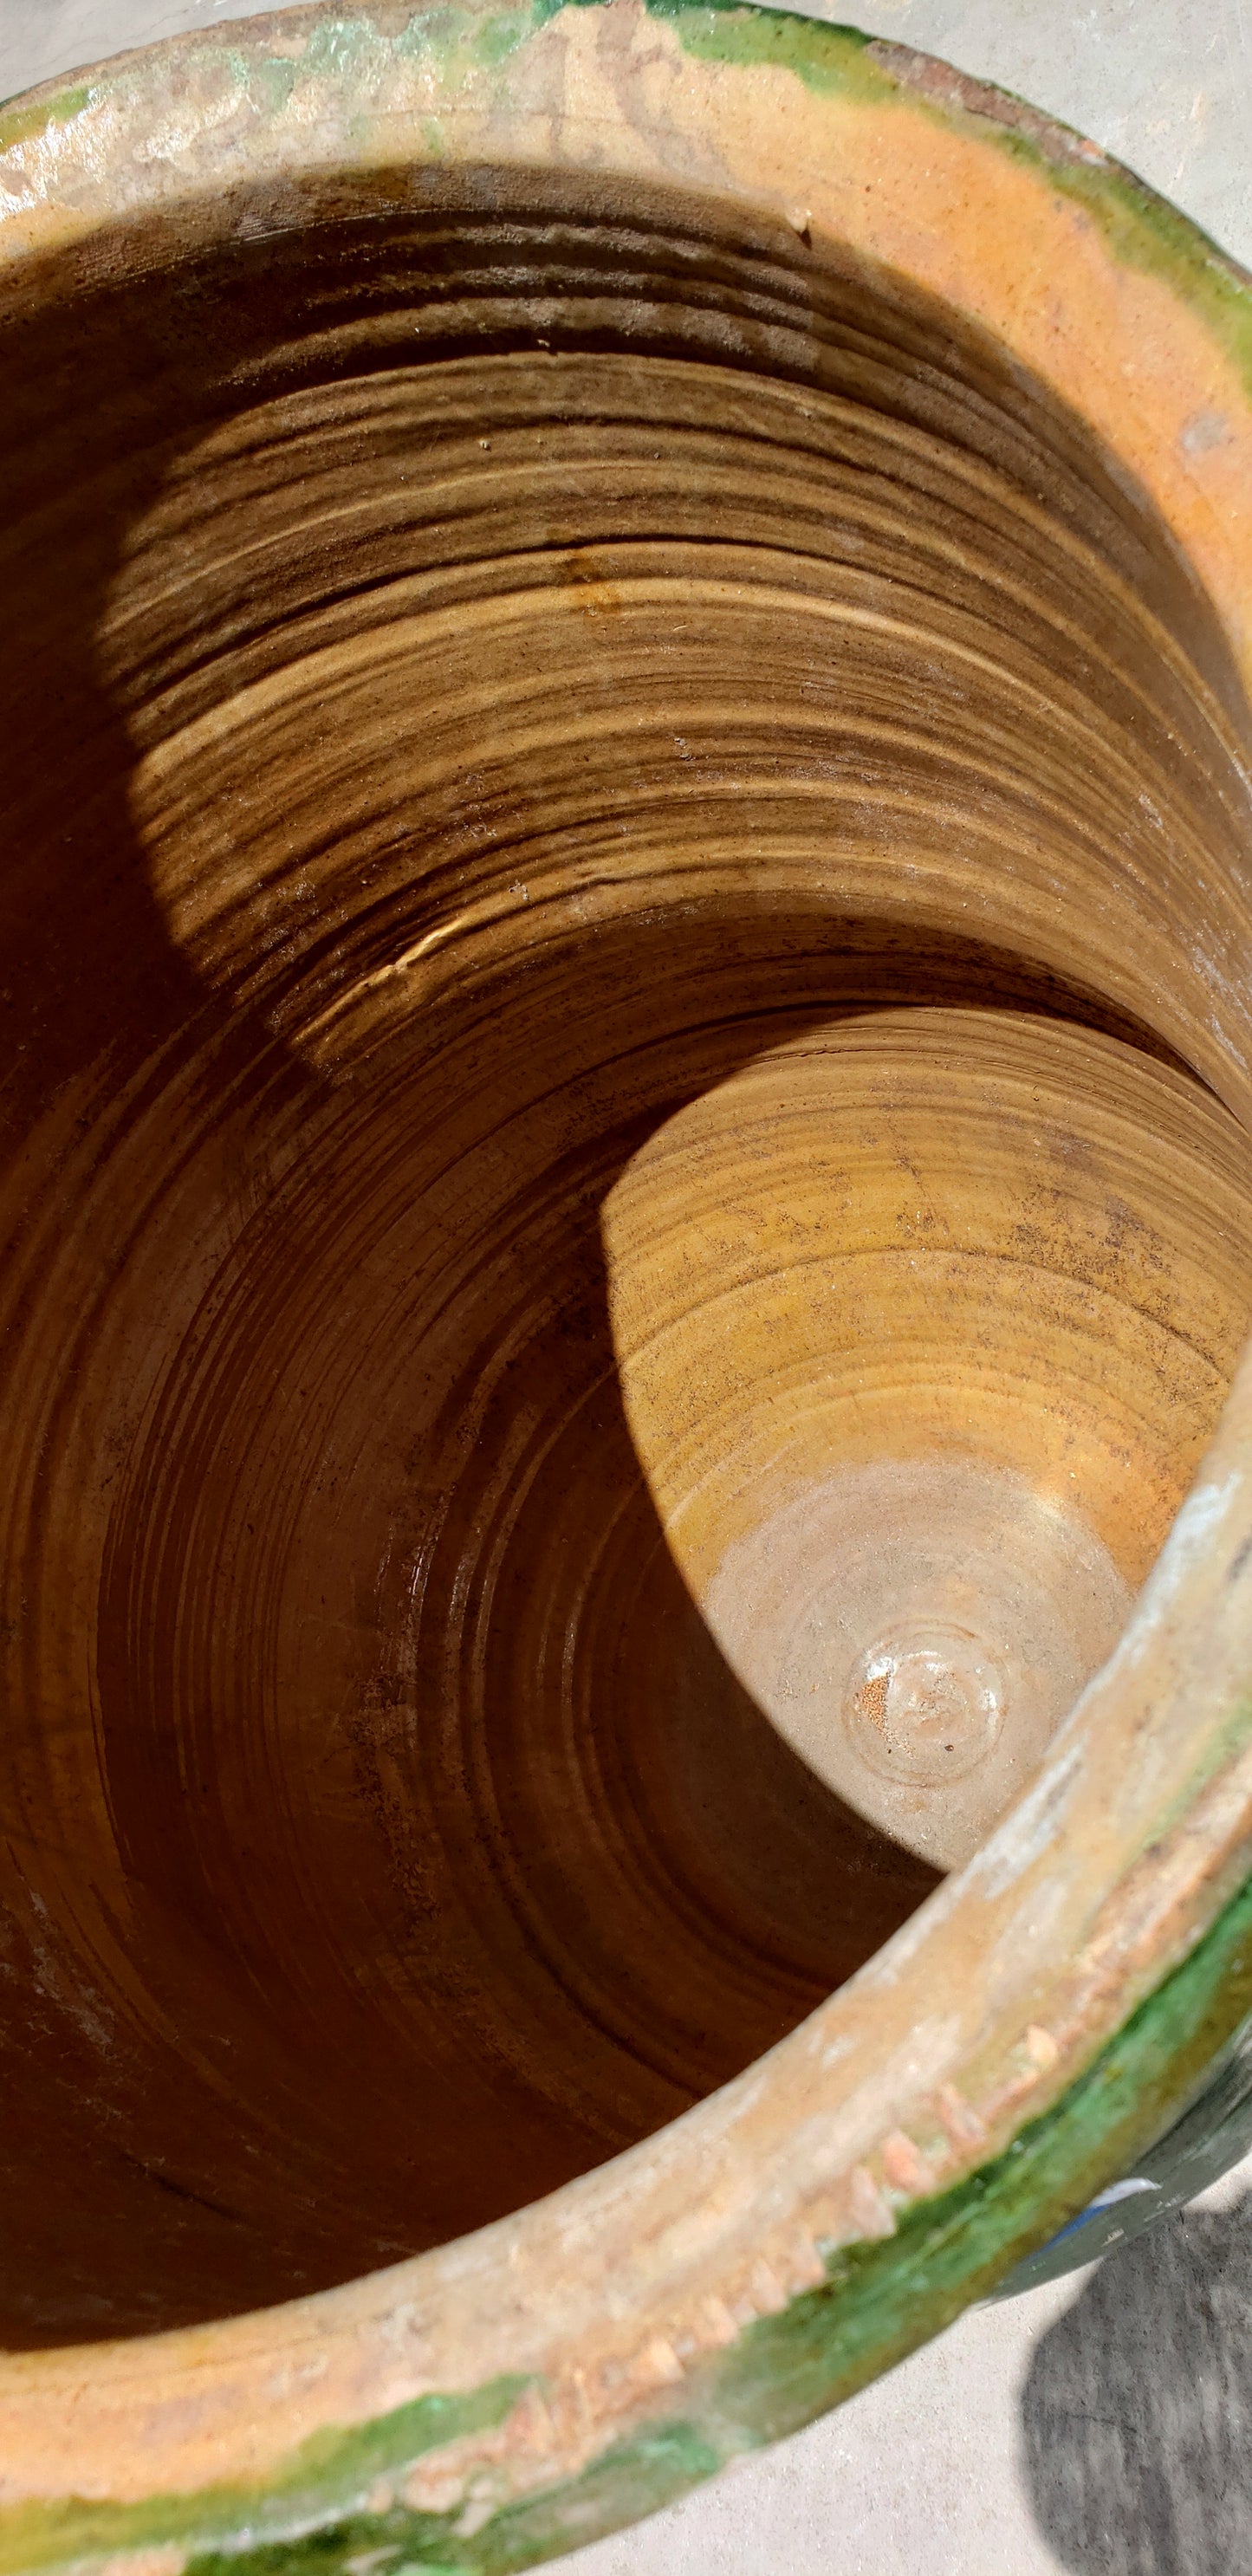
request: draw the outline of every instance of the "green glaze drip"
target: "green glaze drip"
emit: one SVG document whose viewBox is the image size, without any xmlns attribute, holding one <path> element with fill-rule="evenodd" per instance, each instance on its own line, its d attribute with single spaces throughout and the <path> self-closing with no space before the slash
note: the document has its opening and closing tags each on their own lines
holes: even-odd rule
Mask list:
<svg viewBox="0 0 1252 2576">
<path fill-rule="evenodd" d="M 1179 2115 L 1252 2004 L 1252 1884 L 1249 1880 L 1202 1941 L 1141 2006 L 1056 2104 L 1022 2129 L 1005 2152 L 948 2192 L 910 2205 L 892 2238 L 838 2249 L 829 2259 L 827 2284 L 749 2329 L 721 2363 L 711 2395 L 717 2441 L 726 2452 L 781 2436 L 846 2397 L 952 2320 L 973 2299 L 986 2294 L 1016 2261 L 1080 2211 L 1108 2180 L 1131 2169 L 1139 2153 Z"/>
<path fill-rule="evenodd" d="M 457 2529 L 461 2513 L 425 2514 L 396 2504 L 373 2514 L 363 2508 L 371 2483 L 462 2434 L 498 2425 L 527 2382 L 496 2380 L 474 2395 L 424 2398 L 352 2433 L 323 2432 L 301 2447 L 280 2477 L 257 2489 L 223 2488 L 135 2505 L 26 2505 L 0 2515 L 0 2570 L 34 2569 L 172 2541 L 189 2550 L 188 2576 L 352 2576 L 351 2562 L 368 2556 L 379 2575 L 508 2576 L 658 2509 L 738 2453 L 796 2429 L 902 2358 L 997 2282 L 1021 2255 L 1047 2238 L 1177 2117 L 1252 2004 L 1252 1880 L 1053 2108 L 1026 2125 L 1004 2152 L 947 2192 L 910 2204 L 891 2238 L 832 2251 L 825 2284 L 747 2329 L 735 2346 L 688 2373 L 682 2411 L 611 2447 L 577 2477 L 503 2508 L 472 2535 Z"/>
<path fill-rule="evenodd" d="M 293 90 L 300 67 L 294 58 L 274 55 L 250 56 L 237 49 L 227 55 L 228 66 L 234 79 L 248 94 L 260 113 L 268 117 L 277 117 L 286 106 Z"/>
<path fill-rule="evenodd" d="M 288 2539 L 254 2546 L 199 2552 L 188 2560 L 185 2576 L 250 2576 L 355 2576 L 354 2562 L 366 2562 L 373 2576 L 400 2576 L 403 2568 L 420 2568 L 425 2576 L 463 2576 L 466 2560 L 456 2554 L 455 2514 L 430 2514 L 400 2506 L 379 2514 L 355 2513 Z"/>
<path fill-rule="evenodd" d="M 1005 118 L 929 98 L 877 59 L 876 41 L 859 30 L 735 0 L 643 0 L 650 14 L 673 27 L 685 52 L 695 60 L 748 70 L 767 65 L 788 69 L 813 92 L 877 110 L 904 105 L 948 128 L 967 131 L 1029 166 L 1054 193 L 1076 203 L 1098 227 L 1119 264 L 1159 279 L 1194 310 L 1234 365 L 1245 389 L 1252 395 L 1252 283 L 1195 224 L 1118 163 L 1055 152 L 1013 122 L 1016 100 L 1004 92 Z M 426 49 L 443 56 L 453 27 L 473 18 L 480 31 L 474 51 L 480 63 L 496 61 L 568 6 L 602 6 L 606 0 L 530 0 L 530 7 L 485 20 L 470 9 L 439 8 L 417 13 L 398 42 L 400 50 Z"/>
<path fill-rule="evenodd" d="M 1055 194 L 1074 202 L 1099 229 L 1119 264 L 1160 280 L 1195 312 L 1236 368 L 1244 388 L 1252 394 L 1252 284 L 1195 224 L 1118 164 L 1056 149 L 1015 122 L 1016 102 L 1004 93 L 1004 115 L 931 98 L 879 57 L 878 42 L 856 29 L 731 0 L 643 0 L 650 13 L 672 27 L 691 58 L 745 70 L 769 65 L 788 69 L 814 93 L 881 111 L 904 105 L 948 128 L 966 131 L 1028 165 Z M 467 71 L 496 69 L 566 6 L 601 6 L 605 0 L 526 0 L 494 12 L 474 6 L 473 0 L 442 0 L 442 4 L 416 11 L 397 35 L 387 34 L 367 12 L 328 20 L 313 29 L 301 61 L 282 65 L 283 95 L 264 97 L 277 64 L 248 55 L 248 85 L 263 106 L 281 107 L 290 88 L 303 75 L 336 78 L 351 92 L 355 79 L 392 52 L 433 62 L 454 88 Z M 50 124 L 68 122 L 100 92 L 80 85 L 45 103 L 0 111 L 0 152 L 29 139 Z M 362 130 L 369 125 L 369 79 L 362 79 Z"/>
<path fill-rule="evenodd" d="M 992 138 L 1011 155 L 1033 167 L 1057 194 L 1075 202 L 1100 229 L 1119 264 L 1159 280 L 1192 308 L 1234 365 L 1244 390 L 1252 395 L 1252 282 L 1196 224 L 1119 163 L 1053 159 L 1029 135 L 993 123 Z M 983 133 L 987 122 L 980 116 L 934 111 Z"/>
<path fill-rule="evenodd" d="M 1016 101 L 1004 92 L 1005 119 L 930 98 L 876 60 L 875 40 L 852 30 L 731 0 L 643 0 L 650 13 L 672 24 L 689 56 L 745 69 L 766 62 L 784 63 L 813 92 L 872 106 L 906 105 L 941 125 L 970 133 L 1030 166 L 1056 194 L 1076 202 L 1102 232 L 1114 257 L 1124 266 L 1159 279 L 1195 311 L 1235 366 L 1245 389 L 1252 394 L 1252 282 L 1195 224 L 1118 163 L 1049 153 L 1044 144 L 1012 122 Z M 569 5 L 603 5 L 605 0 L 569 0 Z"/>
<path fill-rule="evenodd" d="M 807 87 L 820 95 L 838 95 L 859 104 L 888 105 L 898 100 L 898 83 L 874 61 L 871 38 L 853 27 L 824 22 L 773 9 L 740 4 L 740 0 L 644 0 L 650 14 L 674 25 L 685 52 L 694 58 L 741 68 L 778 67 L 794 71 Z M 558 14 L 562 6 L 602 6 L 606 0 L 535 0 L 538 24 Z"/>
<path fill-rule="evenodd" d="M 358 2515 L 285 2545 L 201 2555 L 191 2560 L 184 2576 L 353 2576 L 353 2561 L 368 2557 L 372 2576 L 405 2576 L 406 2569 L 422 2570 L 422 2576 L 508 2576 L 621 2527 L 672 2501 L 715 2472 L 723 2460 L 704 2437 L 687 2423 L 661 2423 L 644 2429 L 630 2441 L 612 2447 L 578 2477 L 500 2512 L 473 2538 L 457 2534 L 458 2510 L 439 2516 L 400 2507 L 376 2516 Z"/>
<path fill-rule="evenodd" d="M 649 2426 L 631 2442 L 616 2445 L 574 2480 L 500 2512 L 473 2537 L 458 2537 L 454 2515 L 358 2519 L 287 2549 L 245 2553 L 247 2576 L 346 2576 L 351 2557 L 381 2548 L 377 2576 L 403 2576 L 404 2568 L 459 2570 L 459 2576 L 509 2576 L 657 2510 L 736 2454 L 798 2428 L 897 2361 L 995 2282 L 1019 2254 L 1073 2213 L 1170 2118 L 1252 1996 L 1252 1887 L 1250 1881 L 1205 1940 L 1140 2009 L 1057 2106 L 1025 2128 L 1006 2152 L 949 2192 L 912 2205 L 893 2239 L 841 2248 L 829 2258 L 827 2283 L 747 2330 L 730 2353 L 690 2377 L 683 2420 Z M 240 2562 L 223 2557 L 195 2561 L 186 2576 L 230 2576 Z"/>
<path fill-rule="evenodd" d="M 475 2576 L 505 2576 L 607 2534 L 662 2508 L 714 2473 L 725 2459 L 700 2429 L 686 2421 L 666 2421 L 643 2428 L 633 2439 L 613 2446 L 576 2479 L 500 2513 L 479 2535 L 475 2549 L 461 2564 Z"/>
<path fill-rule="evenodd" d="M 542 0 L 521 0 L 521 4 L 489 13 L 482 8 L 445 0 L 445 4 L 417 11 L 394 41 L 395 51 L 402 58 L 430 61 L 451 85 L 472 69 L 491 69 L 505 62 L 527 39 L 535 34 L 554 11 Z"/>
<path fill-rule="evenodd" d="M 338 81 L 350 88 L 352 83 L 386 61 L 389 45 L 371 17 L 355 16 L 320 21 L 311 30 L 298 66 L 301 73 L 317 78 Z"/>
<path fill-rule="evenodd" d="M 403 2473 L 424 2454 L 466 2434 L 492 2429 L 501 2422 L 529 2383 L 525 2377 L 499 2377 L 469 2395 L 427 2395 L 349 2431 L 332 2427 L 311 2435 L 271 2479 L 128 2503 L 94 2502 L 72 2497 L 57 2503 L 31 2503 L 0 2511 L 0 2571 L 34 2570 L 157 2545 L 174 2544 L 206 2555 L 216 2547 L 244 2550 L 249 2563 L 287 2564 L 286 2551 L 301 2545 L 297 2536 L 355 2512 L 378 2477 Z M 271 2533 L 282 2544 L 275 2557 L 268 2544 Z"/>
<path fill-rule="evenodd" d="M 11 105 L 0 105 L 0 154 L 44 131 L 48 126 L 68 123 L 97 98 L 99 91 L 88 85 L 79 85 L 59 93 L 50 101 L 26 105 L 19 96 Z"/>
</svg>

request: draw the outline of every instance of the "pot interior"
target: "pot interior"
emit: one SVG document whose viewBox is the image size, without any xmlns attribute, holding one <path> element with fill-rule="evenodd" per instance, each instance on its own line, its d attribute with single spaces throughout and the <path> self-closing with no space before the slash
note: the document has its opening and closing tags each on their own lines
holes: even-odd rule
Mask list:
<svg viewBox="0 0 1252 2576">
<path fill-rule="evenodd" d="M 6 275 L 4 793 L 3 1525 L 8 1944 L 1 1990 L 7 2209 L 0 2338 L 14 2346 L 151 2330 L 320 2288 L 513 2210 L 650 2133 L 761 2054 L 877 1949 L 1009 1806 L 1120 1628 L 1211 1434 L 1248 1321 L 1246 709 L 1216 618 L 1148 502 L 1060 402 L 949 311 L 826 243 L 722 200 L 504 170 L 428 171 L 253 190 L 126 225 Z"/>
</svg>

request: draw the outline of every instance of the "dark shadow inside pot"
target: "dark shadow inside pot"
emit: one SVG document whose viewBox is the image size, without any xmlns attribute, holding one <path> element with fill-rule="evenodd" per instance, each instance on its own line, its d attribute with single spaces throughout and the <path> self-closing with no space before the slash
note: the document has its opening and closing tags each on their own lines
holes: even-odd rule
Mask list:
<svg viewBox="0 0 1252 2576">
<path fill-rule="evenodd" d="M 317 2288 L 482 2224 L 648 2135 L 756 2058 L 876 1951 L 1016 1793 L 1152 1560 L 1216 1417 L 1252 1303 L 1240 1021 L 1221 996 L 1247 928 L 1232 892 L 1247 831 L 1240 690 L 1214 619 L 1149 506 L 1042 388 L 912 290 L 722 203 L 497 172 L 431 171 L 231 195 L 16 268 L 6 282 L 3 1000 L 5 1872 L 0 2042 L 6 2078 L 0 2337 L 14 2346 L 155 2329 Z"/>
</svg>

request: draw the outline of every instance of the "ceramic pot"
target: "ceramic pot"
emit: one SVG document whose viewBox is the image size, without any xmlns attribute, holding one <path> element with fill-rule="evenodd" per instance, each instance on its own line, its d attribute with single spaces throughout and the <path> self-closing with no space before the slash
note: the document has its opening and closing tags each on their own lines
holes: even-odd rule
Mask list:
<svg viewBox="0 0 1252 2576">
<path fill-rule="evenodd" d="M 4 366 L 3 1443 L 5 2257 L 0 2370 L 0 2564 L 512 2570 L 616 2526 L 840 2399 L 985 2293 L 1146 2153 L 1240 2057 L 1252 1972 L 1252 1479 L 1248 709 L 1252 318 L 1247 280 L 1125 171 L 1027 109 L 895 46 L 778 15 L 665 5 L 415 7 L 370 0 L 223 25 L 19 100 L 0 119 Z"/>
</svg>

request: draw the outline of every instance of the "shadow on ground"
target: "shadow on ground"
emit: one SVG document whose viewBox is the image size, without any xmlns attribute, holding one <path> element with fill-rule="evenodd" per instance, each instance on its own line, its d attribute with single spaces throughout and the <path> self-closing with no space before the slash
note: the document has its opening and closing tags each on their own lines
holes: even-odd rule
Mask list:
<svg viewBox="0 0 1252 2576">
<path fill-rule="evenodd" d="M 1227 2211 L 1191 2209 L 1144 2235 L 1098 2268 L 1074 2304 L 1040 2340 L 1023 2392 L 1025 2463 L 1029 2491 L 1041 2531 L 1063 2566 L 1079 2576 L 1252 2576 L 1252 2191 Z"/>
</svg>

